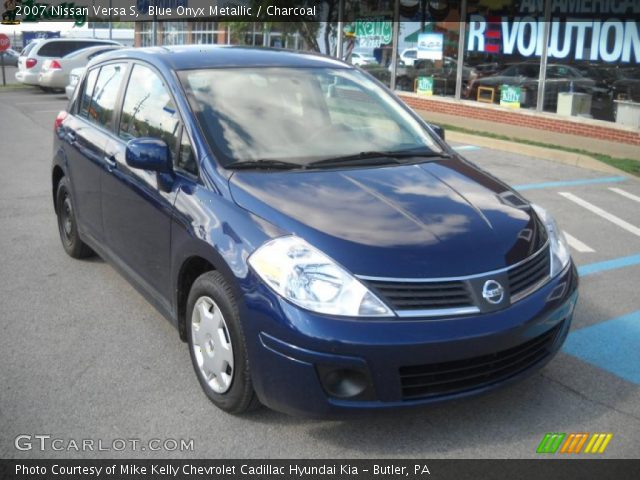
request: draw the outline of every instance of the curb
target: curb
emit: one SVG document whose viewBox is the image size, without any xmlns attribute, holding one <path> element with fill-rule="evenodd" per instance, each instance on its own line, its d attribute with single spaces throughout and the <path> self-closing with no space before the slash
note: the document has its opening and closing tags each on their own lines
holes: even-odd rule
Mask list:
<svg viewBox="0 0 640 480">
<path fill-rule="evenodd" d="M 603 172 L 624 175 L 628 175 L 628 173 L 606 164 L 586 155 L 543 147 L 508 141 L 453 131 L 447 131 L 446 134 L 447 141 L 453 141 L 524 155 L 582 168 Z"/>
</svg>

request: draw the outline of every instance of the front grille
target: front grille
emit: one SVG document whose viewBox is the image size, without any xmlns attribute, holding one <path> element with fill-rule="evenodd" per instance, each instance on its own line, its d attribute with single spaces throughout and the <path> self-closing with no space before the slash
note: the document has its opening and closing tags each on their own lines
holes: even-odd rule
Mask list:
<svg viewBox="0 0 640 480">
<path fill-rule="evenodd" d="M 512 302 L 517 300 L 526 294 L 529 290 L 533 288 L 544 280 L 550 276 L 550 250 L 547 246 L 541 252 L 514 268 L 508 272 Z"/>
<path fill-rule="evenodd" d="M 504 380 L 521 372 L 547 357 L 564 323 L 560 324 L 543 334 L 518 346 L 497 353 L 456 361 L 434 364 L 400 367 L 399 372 L 401 383 L 403 400 L 410 400 L 447 395 L 483 387 Z"/>
<path fill-rule="evenodd" d="M 374 280 L 369 280 L 365 282 L 397 311 L 412 310 L 461 308 L 473 306 L 473 301 L 467 287 L 463 281 L 409 282 L 393 282 Z"/>
</svg>

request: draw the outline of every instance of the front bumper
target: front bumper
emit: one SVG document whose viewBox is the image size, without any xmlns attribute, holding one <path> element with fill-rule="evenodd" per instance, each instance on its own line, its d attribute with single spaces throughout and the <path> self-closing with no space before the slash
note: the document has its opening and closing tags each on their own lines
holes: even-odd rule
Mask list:
<svg viewBox="0 0 640 480">
<path fill-rule="evenodd" d="M 567 269 L 536 292 L 505 309 L 493 313 L 455 318 L 374 320 L 337 318 L 318 315 L 298 308 L 281 299 L 254 279 L 251 290 L 245 293 L 246 300 L 242 313 L 254 387 L 261 402 L 273 409 L 291 414 L 318 416 L 357 410 L 405 407 L 421 405 L 474 395 L 514 382 L 544 366 L 559 350 L 569 330 L 577 298 L 578 276 L 573 262 Z M 327 392 L 326 371 L 359 371 L 369 384 L 364 394 L 351 398 L 339 398 Z M 415 389 L 412 384 L 427 381 L 428 385 Z"/>
</svg>

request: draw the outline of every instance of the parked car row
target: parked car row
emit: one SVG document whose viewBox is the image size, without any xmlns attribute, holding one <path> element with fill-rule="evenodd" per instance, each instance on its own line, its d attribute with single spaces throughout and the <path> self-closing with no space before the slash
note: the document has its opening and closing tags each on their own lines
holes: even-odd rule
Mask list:
<svg viewBox="0 0 640 480">
<path fill-rule="evenodd" d="M 84 66 L 94 57 L 112 50 L 123 47 L 120 43 L 110 40 L 88 39 L 63 39 L 57 38 L 36 40 L 28 44 L 22 51 L 17 59 L 18 70 L 15 75 L 18 81 L 27 85 L 40 86 L 44 91 L 62 90 L 66 88 L 69 83 L 69 74 L 73 69 Z"/>
<path fill-rule="evenodd" d="M 7 50 L 0 52 L 0 61 L 2 61 L 5 66 L 17 66 L 18 64 L 19 53 L 12 49 L 7 49 Z"/>
</svg>

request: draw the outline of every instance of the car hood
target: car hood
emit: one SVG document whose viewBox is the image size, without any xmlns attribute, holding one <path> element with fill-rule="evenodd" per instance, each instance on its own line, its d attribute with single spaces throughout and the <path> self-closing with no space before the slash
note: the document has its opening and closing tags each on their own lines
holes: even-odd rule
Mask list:
<svg viewBox="0 0 640 480">
<path fill-rule="evenodd" d="M 543 229 L 527 203 L 501 182 L 461 159 L 428 163 L 352 169 L 272 172 L 236 171 L 229 180 L 231 193 L 237 204 L 288 232 L 302 237 L 354 273 L 360 275 L 405 278 L 447 277 L 474 274 L 501 268 L 521 260 L 539 248 Z"/>
</svg>

